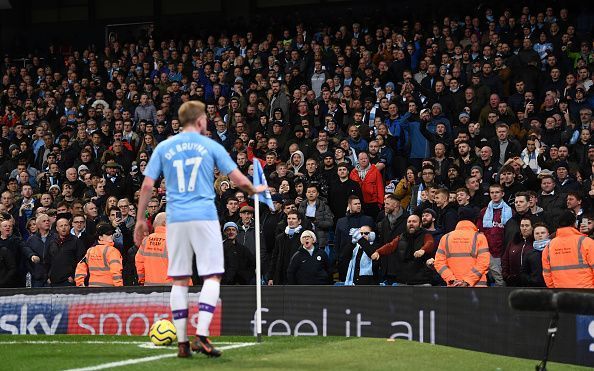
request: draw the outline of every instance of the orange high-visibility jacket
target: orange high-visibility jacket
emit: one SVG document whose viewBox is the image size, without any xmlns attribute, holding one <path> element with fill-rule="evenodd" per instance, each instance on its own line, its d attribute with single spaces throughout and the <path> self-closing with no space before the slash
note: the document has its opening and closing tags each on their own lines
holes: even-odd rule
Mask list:
<svg viewBox="0 0 594 371">
<path fill-rule="evenodd" d="M 155 285 L 171 285 L 171 279 L 167 276 L 168 262 L 168 252 L 166 244 L 166 226 L 159 226 L 155 228 L 155 232 L 149 235 L 142 243 L 135 257 L 136 267 L 140 284 L 148 286 Z"/>
<path fill-rule="evenodd" d="M 486 274 L 488 270 L 491 257 L 489 251 L 487 239 L 472 222 L 464 220 L 457 223 L 455 230 L 445 235 L 441 238 L 435 259 L 434 266 L 443 279 L 449 286 L 456 280 L 463 280 L 471 286 L 487 286 L 487 281 Z"/>
<path fill-rule="evenodd" d="M 582 234 L 572 227 L 564 227 L 557 229 L 556 237 L 552 239 L 543 251 L 542 257 L 543 275 L 547 287 L 552 288 L 594 288 L 594 241 Z"/>
<path fill-rule="evenodd" d="M 75 279 L 77 286 L 83 286 L 88 273 L 89 277 L 89 287 L 102 287 L 123 286 L 122 273 L 122 258 L 120 252 L 114 247 L 113 242 L 99 244 L 88 249 L 84 258 L 78 263 L 75 274 Z"/>
</svg>

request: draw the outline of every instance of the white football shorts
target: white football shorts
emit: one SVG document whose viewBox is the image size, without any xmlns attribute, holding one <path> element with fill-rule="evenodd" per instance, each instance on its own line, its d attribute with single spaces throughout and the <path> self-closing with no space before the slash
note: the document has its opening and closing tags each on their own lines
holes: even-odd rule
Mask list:
<svg viewBox="0 0 594 371">
<path fill-rule="evenodd" d="M 192 276 L 192 260 L 193 254 L 195 254 L 198 273 L 201 276 L 205 276 L 224 273 L 224 258 L 223 245 L 219 222 L 216 220 L 212 221 L 197 221 L 179 222 L 167 224 L 167 228 L 166 237 L 169 263 L 168 268 L 168 276 L 174 277 Z"/>
</svg>

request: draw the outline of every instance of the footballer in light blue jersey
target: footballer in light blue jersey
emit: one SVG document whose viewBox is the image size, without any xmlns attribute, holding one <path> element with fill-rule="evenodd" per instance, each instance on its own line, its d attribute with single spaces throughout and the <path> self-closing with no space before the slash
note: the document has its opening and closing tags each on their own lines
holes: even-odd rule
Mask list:
<svg viewBox="0 0 594 371">
<path fill-rule="evenodd" d="M 166 206 L 167 224 L 199 220 L 218 220 L 215 203 L 214 176 L 215 165 L 223 175 L 227 175 L 237 167 L 223 146 L 211 139 L 196 132 L 182 132 L 158 144 L 148 162 L 144 175 L 157 180 L 163 171 L 165 176 L 166 186 L 167 208 Z"/>
<path fill-rule="evenodd" d="M 221 354 L 208 339 L 209 329 L 219 298 L 221 277 L 224 272 L 224 256 L 223 243 L 215 205 L 214 176 L 215 167 L 223 174 L 229 176 L 236 186 L 249 194 L 260 193 L 266 190 L 266 184 L 254 186 L 248 178 L 238 170 L 236 165 L 223 147 L 211 139 L 201 134 L 207 133 L 207 122 L 204 103 L 196 101 L 190 101 L 182 104 L 178 112 L 178 116 L 183 127 L 183 132 L 165 140 L 156 147 L 144 172 L 145 178 L 140 190 L 134 236 L 135 243 L 139 246 L 148 234 L 148 226 L 145 214 L 146 207 L 153 191 L 155 181 L 164 173 L 166 184 L 167 206 L 166 210 L 167 226 L 166 241 L 168 253 L 168 276 L 173 279 L 170 300 L 173 321 L 177 330 L 178 346 L 178 357 L 186 358 L 191 356 L 191 351 L 200 352 L 212 357 L 217 357 Z M 187 332 L 188 316 L 188 283 L 193 271 L 193 261 L 195 261 L 197 270 L 203 281 L 199 299 L 198 322 L 196 326 L 196 336 L 190 345 Z"/>
</svg>

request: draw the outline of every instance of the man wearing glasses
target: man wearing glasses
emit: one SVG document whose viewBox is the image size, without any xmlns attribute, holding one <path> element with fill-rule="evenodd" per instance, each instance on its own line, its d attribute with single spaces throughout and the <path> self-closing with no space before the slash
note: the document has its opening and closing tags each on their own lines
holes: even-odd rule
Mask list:
<svg viewBox="0 0 594 371">
<path fill-rule="evenodd" d="M 122 217 L 122 221 L 129 230 L 134 230 L 135 222 L 135 221 L 134 217 L 130 215 L 130 202 L 127 198 L 123 198 L 118 201 L 117 206 L 120 209 Z"/>
<path fill-rule="evenodd" d="M 93 239 L 86 231 L 86 219 L 84 215 L 77 215 L 72 218 L 72 227 L 69 233 L 78 238 L 83 244 L 85 248 L 85 252 L 94 242 Z"/>
</svg>

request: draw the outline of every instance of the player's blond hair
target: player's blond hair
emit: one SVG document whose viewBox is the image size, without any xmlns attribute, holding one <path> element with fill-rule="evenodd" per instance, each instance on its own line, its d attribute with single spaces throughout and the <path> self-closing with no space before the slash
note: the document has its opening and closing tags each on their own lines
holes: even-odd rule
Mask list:
<svg viewBox="0 0 594 371">
<path fill-rule="evenodd" d="M 199 118 L 205 114 L 205 106 L 202 102 L 196 101 L 190 101 L 182 104 L 178 112 L 178 117 L 182 126 L 186 126 L 187 125 L 192 124 Z"/>
</svg>

